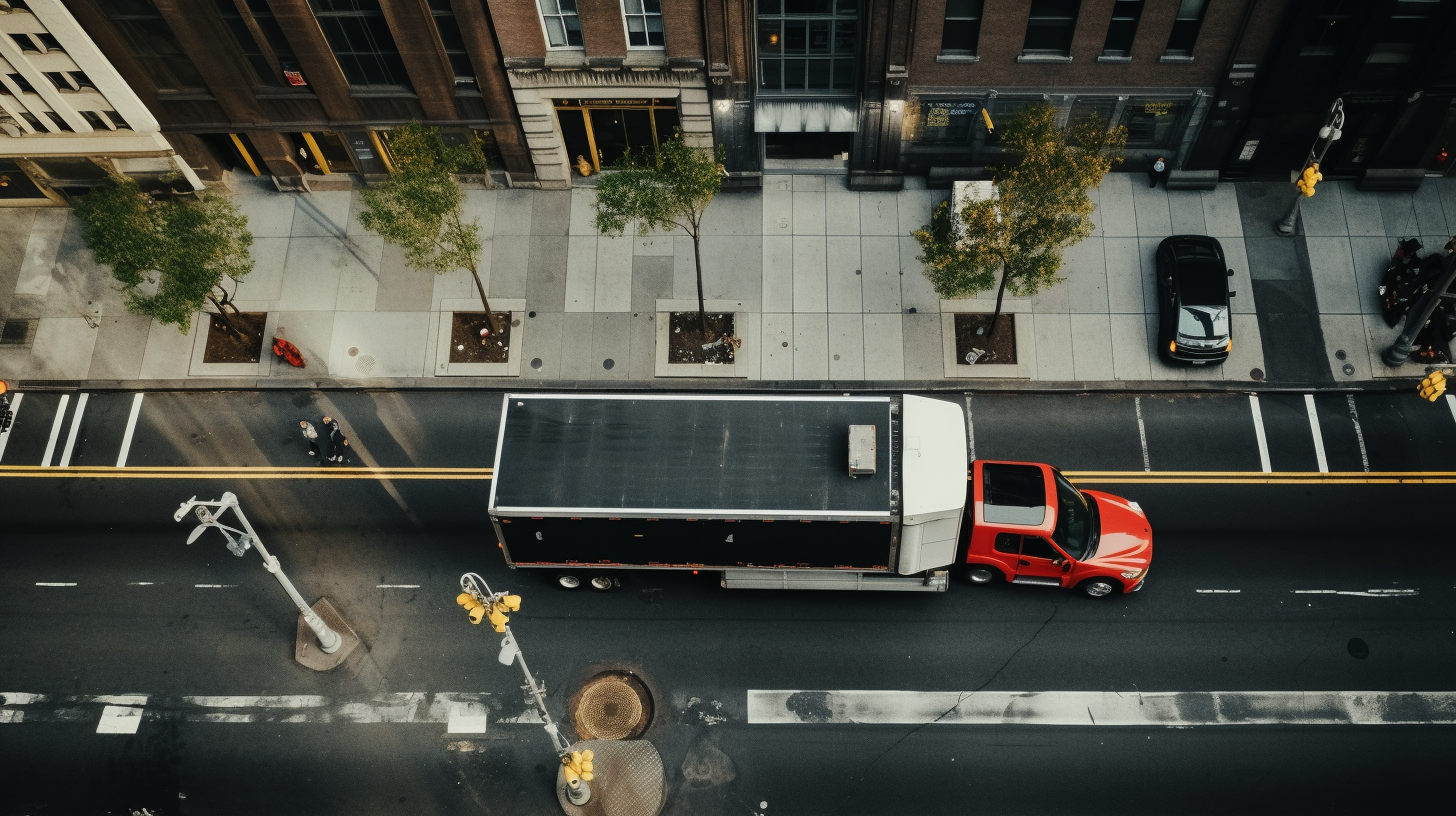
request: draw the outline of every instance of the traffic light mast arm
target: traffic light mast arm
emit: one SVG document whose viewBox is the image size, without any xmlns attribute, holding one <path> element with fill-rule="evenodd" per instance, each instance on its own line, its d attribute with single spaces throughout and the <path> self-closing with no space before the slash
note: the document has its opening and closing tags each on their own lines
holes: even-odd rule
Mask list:
<svg viewBox="0 0 1456 816">
<path fill-rule="evenodd" d="M 522 669 L 526 682 L 523 688 L 535 703 L 544 721 L 544 728 L 550 737 L 558 756 L 565 757 L 570 755 L 570 743 L 562 737 L 560 729 L 551 716 L 546 706 L 544 686 L 538 683 L 528 669 L 523 653 L 508 625 L 503 622 L 508 620 L 502 612 L 497 611 L 503 621 L 498 631 L 504 631 L 503 649 L 508 643 L 515 649 L 513 657 Z M 466 573 L 459 579 L 462 592 L 461 598 L 467 596 L 483 610 L 499 610 L 503 607 L 511 611 L 519 610 L 520 598 L 505 592 L 492 592 L 488 584 L 477 573 Z M 472 623 L 479 623 L 480 619 L 472 613 Z M 461 600 L 461 606 L 467 605 Z"/>
</svg>

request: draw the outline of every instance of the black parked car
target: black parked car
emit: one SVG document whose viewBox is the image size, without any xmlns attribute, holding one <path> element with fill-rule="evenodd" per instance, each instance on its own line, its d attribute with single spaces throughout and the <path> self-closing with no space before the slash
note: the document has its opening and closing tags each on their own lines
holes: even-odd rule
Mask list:
<svg viewBox="0 0 1456 816">
<path fill-rule="evenodd" d="M 1208 364 L 1226 361 L 1231 349 L 1231 323 L 1229 299 L 1236 294 L 1228 289 L 1228 279 L 1234 272 L 1228 268 L 1219 242 L 1212 237 L 1178 234 L 1160 242 L 1156 257 L 1157 283 L 1160 317 L 1158 348 L 1160 356 L 1169 363 Z"/>
</svg>

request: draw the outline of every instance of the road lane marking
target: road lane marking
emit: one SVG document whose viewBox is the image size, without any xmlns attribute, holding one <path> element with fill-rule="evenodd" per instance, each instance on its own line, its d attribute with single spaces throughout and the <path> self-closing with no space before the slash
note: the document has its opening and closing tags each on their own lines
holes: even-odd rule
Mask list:
<svg viewBox="0 0 1456 816">
<path fill-rule="evenodd" d="M 1249 398 L 1259 452 L 1262 471 L 1269 474 L 1272 470 L 1263 421 L 1257 394 L 1250 394 Z"/>
<path fill-rule="evenodd" d="M 412 588 L 410 589 L 420 588 L 420 585 L 410 584 L 381 584 L 376 586 L 376 588 Z"/>
<path fill-rule="evenodd" d="M 1063 475 L 1076 484 L 1153 484 L 1308 485 L 1388 485 L 1449 484 L 1456 483 L 1456 472 L 1333 472 L 1329 473 L 1309 472 L 1281 472 L 1271 473 L 1249 472 L 1168 471 L 1147 473 L 1139 471 L 1064 471 Z"/>
<path fill-rule="evenodd" d="M 269 479 L 292 480 L 319 479 L 414 480 L 456 480 L 460 481 L 489 480 L 493 478 L 492 468 L 399 468 L 302 466 L 296 467 L 263 466 L 251 467 L 189 467 L 143 466 L 120 469 L 110 466 L 75 466 L 63 472 L 47 467 L 0 465 L 0 477 L 45 478 L 73 478 L 79 475 L 98 478 L 125 479 Z"/>
<path fill-rule="evenodd" d="M 133 735 L 137 732 L 145 709 L 136 707 L 126 706 L 106 705 L 103 710 L 101 717 L 96 729 L 96 733 L 109 734 L 124 734 Z"/>
<path fill-rule="evenodd" d="M 1445 399 L 1454 419 L 1456 419 L 1456 397 L 1451 394 L 1446 394 Z M 0 446 L 0 453 L 3 453 L 3 446 Z"/>
<path fill-rule="evenodd" d="M 12 426 L 0 433 L 0 461 L 3 461 L 3 457 L 13 426 L 13 420 L 18 417 L 18 413 L 24 394 L 22 393 L 16 393 L 10 403 L 12 414 Z"/>
<path fill-rule="evenodd" d="M 52 427 L 40 467 L 47 468 L 51 466 L 52 459 L 70 398 L 70 394 L 63 394 L 61 398 L 54 418 Z"/>
<path fill-rule="evenodd" d="M 135 428 L 144 396 L 142 392 L 134 394 L 134 398 L 122 441 L 116 467 L 120 468 L 125 466 L 134 435 Z"/>
<path fill-rule="evenodd" d="M 1314 443 L 1318 468 L 1321 473 L 1325 473 L 1329 470 L 1321 431 L 1315 408 L 1314 396 L 1306 393 L 1305 400 L 1308 418 Z"/>
<path fill-rule="evenodd" d="M 1293 590 L 1292 594 L 1307 594 L 1336 595 L 1366 597 L 1407 597 L 1419 595 L 1419 589 L 1371 589 L 1363 591 L 1350 591 L 1318 589 L 1319 590 Z"/>
<path fill-rule="evenodd" d="M 128 585 L 131 586 L 150 586 L 155 585 L 155 582 L 129 582 Z"/>
<path fill-rule="evenodd" d="M 73 582 L 36 582 L 35 586 L 46 587 L 72 587 L 77 586 L 77 583 Z"/>
<path fill-rule="evenodd" d="M 1197 589 L 1196 592 L 1200 594 L 1240 594 L 1242 590 L 1234 589 Z"/>
<path fill-rule="evenodd" d="M 971 394 L 967 393 L 965 396 L 965 402 L 967 430 L 968 461 L 975 461 L 974 429 L 973 425 L 971 407 Z M 1456 407 L 1453 407 L 1453 414 L 1456 414 Z"/>
<path fill-rule="evenodd" d="M 447 728 L 447 733 L 454 734 L 485 734 L 487 730 L 487 711 L 483 704 L 475 702 L 457 702 L 451 704 Z"/>
<path fill-rule="evenodd" d="M 1018 692 L 960 691 L 804 691 L 750 689 L 747 693 L 747 723 L 753 724 L 1082 726 L 1165 727 L 1266 725 L 1456 725 L 1456 692 L 1329 691 L 1121 692 L 1081 691 Z"/>
<path fill-rule="evenodd" d="M 234 588 L 238 585 L 212 584 L 194 584 L 194 588 Z"/>
<path fill-rule="evenodd" d="M 1149 453 L 1143 416 L 1141 411 L 1140 396 L 1135 397 L 1135 409 L 1141 448 L 1142 458 L 1145 472 L 1151 471 Z"/>
<path fill-rule="evenodd" d="M 1347 394 L 1347 402 L 1349 414 L 1352 421 L 1357 441 L 1361 459 L 1363 471 L 1368 473 L 1370 469 L 1368 457 L 1363 436 L 1363 432 L 1359 421 L 1353 394 Z M 1456 412 L 1455 408 L 1452 412 Z"/>
<path fill-rule="evenodd" d="M 65 445 L 58 466 L 62 468 L 69 467 L 85 408 L 89 399 L 89 393 L 82 393 L 78 399 Z"/>
</svg>

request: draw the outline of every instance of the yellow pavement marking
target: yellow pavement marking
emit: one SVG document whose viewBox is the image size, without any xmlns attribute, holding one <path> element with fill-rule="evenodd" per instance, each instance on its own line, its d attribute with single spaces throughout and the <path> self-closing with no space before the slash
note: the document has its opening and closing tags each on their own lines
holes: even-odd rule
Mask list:
<svg viewBox="0 0 1456 816">
<path fill-rule="evenodd" d="M 311 467 L 89 467 L 48 468 L 24 466 L 0 466 L 0 477 L 41 478 L 212 479 L 268 479 L 272 480 L 303 479 L 427 480 L 487 480 L 492 478 L 493 468 L 423 468 Z"/>
</svg>

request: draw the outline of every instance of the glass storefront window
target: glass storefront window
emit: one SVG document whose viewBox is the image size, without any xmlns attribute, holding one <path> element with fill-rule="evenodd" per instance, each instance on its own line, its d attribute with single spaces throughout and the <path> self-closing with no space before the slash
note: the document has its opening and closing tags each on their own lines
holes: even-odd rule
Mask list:
<svg viewBox="0 0 1456 816">
<path fill-rule="evenodd" d="M 1147 99 L 1130 101 L 1124 109 L 1120 124 L 1126 127 L 1128 132 L 1127 147 L 1131 149 L 1147 149 L 1172 148 L 1181 133 L 1179 126 L 1188 107 L 1187 100 L 1158 100 Z"/>
<path fill-rule="evenodd" d="M 981 104 L 979 100 L 960 98 L 922 98 L 918 107 L 918 125 L 914 138 L 916 142 L 927 144 L 963 144 L 969 142 L 973 134 L 973 128 L 980 119 Z"/>
<path fill-rule="evenodd" d="M 555 106 L 558 120 L 570 163 L 575 165 L 579 156 L 585 158 L 595 171 L 600 171 L 628 153 L 655 148 L 657 144 L 676 135 L 679 127 L 679 118 L 675 99 L 558 99 Z"/>
<path fill-rule="evenodd" d="M 855 67 L 858 45 L 858 8 L 856 0 L 761 0 L 756 18 L 759 93 L 808 95 L 830 91 L 853 91 L 855 87 Z"/>
</svg>

